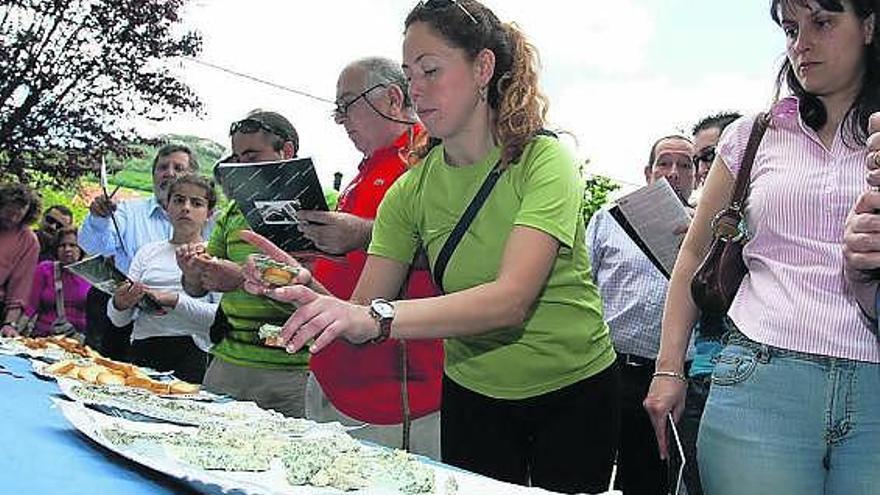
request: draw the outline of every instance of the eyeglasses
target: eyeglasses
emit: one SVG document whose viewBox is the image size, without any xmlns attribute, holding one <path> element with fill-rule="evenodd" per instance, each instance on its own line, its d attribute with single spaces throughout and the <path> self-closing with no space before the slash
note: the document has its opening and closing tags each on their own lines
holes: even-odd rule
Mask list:
<svg viewBox="0 0 880 495">
<path fill-rule="evenodd" d="M 231 137 L 234 133 L 250 134 L 260 131 L 264 131 L 282 138 L 283 139 L 289 139 L 290 137 L 287 133 L 264 122 L 253 118 L 245 118 L 232 124 L 229 133 Z"/>
<path fill-rule="evenodd" d="M 713 145 L 702 150 L 699 154 L 694 157 L 694 163 L 698 165 L 703 162 L 710 164 L 715 160 L 716 154 L 716 149 Z"/>
<path fill-rule="evenodd" d="M 480 23 L 476 19 L 458 0 L 428 0 L 426 1 L 420 1 L 417 7 L 430 10 L 447 8 L 453 5 L 459 8 L 476 26 Z"/>
<path fill-rule="evenodd" d="M 354 98 L 347 102 L 340 100 L 335 101 L 336 108 L 333 110 L 332 115 L 335 121 L 339 123 L 346 118 L 349 108 L 362 98 L 369 103 L 365 96 L 379 87 L 385 88 L 385 84 L 377 84 L 360 93 Z"/>
</svg>

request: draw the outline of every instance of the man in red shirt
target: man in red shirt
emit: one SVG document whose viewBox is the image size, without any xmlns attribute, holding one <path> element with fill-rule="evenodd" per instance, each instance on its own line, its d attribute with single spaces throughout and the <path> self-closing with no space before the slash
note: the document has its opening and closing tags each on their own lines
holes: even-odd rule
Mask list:
<svg viewBox="0 0 880 495">
<path fill-rule="evenodd" d="M 374 218 L 383 197 L 395 180 L 407 170 L 407 153 L 424 132 L 415 115 L 408 94 L 408 83 L 398 63 L 383 58 L 367 58 L 350 63 L 338 78 L 335 120 L 344 127 L 355 147 L 364 154 L 358 173 L 341 195 L 335 212 L 300 212 L 299 219 L 308 222 L 300 228 L 322 251 L 345 256 L 344 260 L 317 259 L 312 274 L 336 297 L 347 299 L 351 296 L 365 263 Z M 311 376 L 306 390 L 306 417 L 318 421 L 338 421 L 350 425 L 369 424 L 351 433 L 356 437 L 396 448 L 402 447 L 407 436 L 410 451 L 439 459 L 440 401 L 443 361 L 442 343 L 438 340 L 403 342 L 391 339 L 380 344 L 352 345 L 340 339 L 310 359 Z M 437 294 L 427 270 L 412 270 L 405 294 L 407 298 L 429 297 Z"/>
</svg>

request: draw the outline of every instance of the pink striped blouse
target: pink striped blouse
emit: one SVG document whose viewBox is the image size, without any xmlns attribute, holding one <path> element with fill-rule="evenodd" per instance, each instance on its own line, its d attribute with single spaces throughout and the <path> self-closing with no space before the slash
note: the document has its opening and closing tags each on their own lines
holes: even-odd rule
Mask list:
<svg viewBox="0 0 880 495">
<path fill-rule="evenodd" d="M 871 323 L 862 314 L 846 282 L 843 272 L 842 240 L 845 220 L 858 195 L 866 189 L 865 146 L 852 149 L 846 146 L 839 129 L 829 150 L 824 146 L 816 133 L 804 124 L 799 115 L 797 98 L 790 97 L 780 101 L 773 108 L 773 122 L 763 139 L 751 172 L 751 189 L 745 216 L 751 237 L 744 250 L 744 260 L 749 270 L 728 314 L 744 334 L 755 341 L 790 350 L 876 363 L 880 362 L 880 345 L 871 331 Z M 719 141 L 718 152 L 734 176 L 739 169 L 754 118 L 745 117 L 728 126 Z"/>
</svg>

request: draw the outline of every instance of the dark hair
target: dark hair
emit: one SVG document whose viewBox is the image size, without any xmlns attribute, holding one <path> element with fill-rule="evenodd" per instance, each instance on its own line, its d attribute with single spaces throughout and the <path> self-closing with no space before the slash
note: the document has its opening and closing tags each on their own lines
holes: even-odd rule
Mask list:
<svg viewBox="0 0 880 495">
<path fill-rule="evenodd" d="M 20 183 L 0 183 L 0 208 L 10 205 L 15 205 L 28 208 L 21 222 L 20 226 L 25 226 L 35 222 L 39 216 L 41 208 L 41 201 L 31 188 L 24 184 Z"/>
<path fill-rule="evenodd" d="M 692 132 L 694 136 L 701 131 L 716 128 L 722 131 L 731 123 L 743 116 L 737 112 L 721 112 L 716 114 L 710 115 L 703 118 L 693 127 Z"/>
<path fill-rule="evenodd" d="M 169 201 L 175 190 L 178 187 L 185 184 L 194 185 L 203 188 L 206 192 L 206 198 L 208 202 L 208 206 L 209 210 L 213 210 L 217 202 L 217 196 L 214 181 L 208 178 L 195 174 L 184 174 L 175 178 L 168 186 L 168 195 Z"/>
<path fill-rule="evenodd" d="M 860 145 L 865 145 L 868 137 L 867 129 L 869 116 L 880 109 L 880 37 L 878 33 L 880 19 L 875 18 L 875 27 L 871 43 L 866 47 L 865 62 L 865 71 L 860 91 L 847 112 L 844 119 L 849 126 L 849 133 L 844 133 L 844 143 L 853 148 L 852 137 Z M 799 82 L 790 61 L 786 56 L 777 77 L 776 87 L 778 95 L 783 83 L 787 84 L 788 89 L 798 98 L 801 117 L 810 128 L 817 131 L 827 123 L 827 109 L 817 96 L 807 92 Z M 877 0 L 848 0 L 855 14 L 861 20 L 880 13 Z M 794 3 L 805 6 L 808 0 L 771 0 L 771 17 L 780 27 L 782 22 L 780 11 Z M 823 9 L 833 12 L 841 12 L 845 10 L 842 0 L 814 0 Z"/>
<path fill-rule="evenodd" d="M 176 143 L 171 143 L 162 146 L 157 152 L 152 164 L 151 171 L 154 174 L 159 161 L 162 158 L 177 152 L 182 152 L 188 155 L 189 165 L 190 172 L 196 172 L 199 167 L 198 161 L 192 150 L 187 145 Z"/>
<path fill-rule="evenodd" d="M 259 131 L 269 138 L 273 150 L 277 152 L 281 151 L 285 142 L 292 142 L 294 149 L 294 155 L 298 154 L 299 146 L 299 140 L 297 131 L 291 122 L 281 114 L 277 112 L 258 109 L 254 109 L 245 116 L 245 119 L 254 120 L 273 130 L 273 132 Z"/>
<path fill-rule="evenodd" d="M 426 2 L 420 2 L 408 15 L 405 22 L 405 29 L 417 22 L 425 22 L 451 45 L 464 50 L 470 59 L 474 60 L 483 49 L 491 50 L 495 56 L 495 71 L 488 85 L 487 102 L 496 113 L 493 136 L 502 148 L 502 163 L 506 165 L 517 161 L 526 145 L 544 126 L 549 103 L 538 87 L 538 59 L 536 49 L 531 45 L 517 26 L 511 23 L 502 23 L 491 10 L 475 0 L 457 0 L 444 7 L 428 6 Z M 427 148 L 439 143 L 437 139 L 432 139 Z"/>
<path fill-rule="evenodd" d="M 50 211 L 55 210 L 59 211 L 62 214 L 73 219 L 73 212 L 66 205 L 57 204 L 49 207 L 44 210 L 44 214 L 48 214 Z"/>
<path fill-rule="evenodd" d="M 69 235 L 73 235 L 77 240 L 77 246 L 79 250 L 80 254 L 78 259 L 81 260 L 85 257 L 85 253 L 83 249 L 78 242 L 78 230 L 74 227 L 65 227 L 56 232 L 53 238 L 52 250 L 57 258 L 59 248 L 64 237 Z"/>
<path fill-rule="evenodd" d="M 689 138 L 685 136 L 678 134 L 673 134 L 657 139 L 653 144 L 650 150 L 648 163 L 647 167 L 652 167 L 656 158 L 656 149 L 660 143 L 666 140 L 681 140 L 693 144 L 693 141 Z"/>
</svg>

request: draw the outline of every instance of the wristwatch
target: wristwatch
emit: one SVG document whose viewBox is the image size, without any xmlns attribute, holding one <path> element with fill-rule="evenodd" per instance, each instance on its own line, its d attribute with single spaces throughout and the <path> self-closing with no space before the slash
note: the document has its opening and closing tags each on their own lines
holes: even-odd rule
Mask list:
<svg viewBox="0 0 880 495">
<path fill-rule="evenodd" d="M 395 314 L 395 309 L 392 303 L 382 298 L 378 298 L 371 301 L 369 308 L 369 315 L 379 323 L 379 335 L 368 342 L 375 344 L 381 343 L 389 338 L 391 331 L 391 327 Z"/>
</svg>

